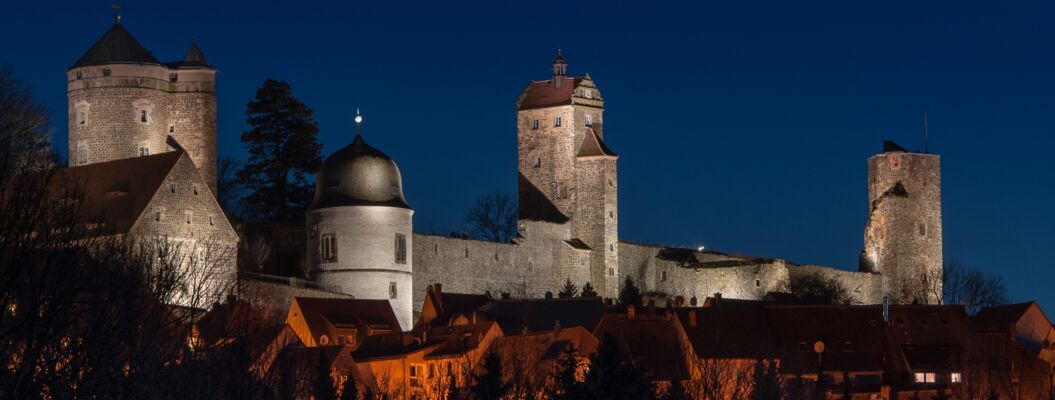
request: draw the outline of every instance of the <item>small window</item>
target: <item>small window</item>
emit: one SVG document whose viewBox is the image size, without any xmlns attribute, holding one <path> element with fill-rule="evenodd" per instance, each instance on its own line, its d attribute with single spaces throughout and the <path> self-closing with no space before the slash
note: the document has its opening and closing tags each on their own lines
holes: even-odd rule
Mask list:
<svg viewBox="0 0 1055 400">
<path fill-rule="evenodd" d="M 537 168 L 539 168 L 541 165 L 541 161 L 540 157 L 533 157 L 532 162 L 532 167 Z"/>
<path fill-rule="evenodd" d="M 918 234 L 921 236 L 926 236 L 926 224 L 922 222 L 921 221 L 918 225 Z"/>
<path fill-rule="evenodd" d="M 199 195 L 199 188 L 197 184 L 193 185 L 193 190 L 192 190 L 194 195 Z"/>
<path fill-rule="evenodd" d="M 78 111 L 77 116 L 78 124 L 81 125 L 86 125 L 86 112 L 82 111 Z"/>
<path fill-rule="evenodd" d="M 140 146 L 142 147 L 139 147 L 138 152 L 139 156 L 148 156 L 149 154 L 149 148 L 144 146 Z"/>
<path fill-rule="evenodd" d="M 661 281 L 666 281 L 667 279 L 667 271 L 662 271 L 661 274 Z"/>
<path fill-rule="evenodd" d="M 174 133 L 174 125 L 170 125 L 168 129 L 169 134 L 170 133 Z"/>
<path fill-rule="evenodd" d="M 612 244 L 609 245 L 609 250 L 612 251 L 614 251 L 614 245 Z"/>
<path fill-rule="evenodd" d="M 614 219 L 614 211 L 611 211 L 610 209 L 609 214 L 610 219 Z"/>
<path fill-rule="evenodd" d="M 170 82 L 177 82 L 178 80 L 178 74 L 174 73 L 173 73 L 169 75 L 169 78 Z"/>
<path fill-rule="evenodd" d="M 918 372 L 914 373 L 914 383 L 935 383 L 936 375 L 935 373 L 929 373 Z"/>
<path fill-rule="evenodd" d="M 176 193 L 176 185 L 173 181 L 171 184 L 170 182 L 170 193 Z"/>
<path fill-rule="evenodd" d="M 961 373 L 957 372 L 953 372 L 950 376 L 950 382 L 953 383 L 961 383 L 962 381 L 962 377 Z"/>
<path fill-rule="evenodd" d="M 80 80 L 81 78 L 82 80 L 83 75 L 82 71 L 77 71 L 76 74 L 76 79 Z"/>
<path fill-rule="evenodd" d="M 389 293 L 390 299 L 396 299 L 398 294 L 397 289 L 397 283 L 393 281 L 391 281 L 389 287 Z"/>
<path fill-rule="evenodd" d="M 469 249 L 466 247 L 464 250 L 464 256 L 465 258 L 469 258 Z"/>
<path fill-rule="evenodd" d="M 335 238 L 334 234 L 323 234 L 321 238 L 320 247 L 321 257 L 324 262 L 337 262 L 337 251 Z"/>
<path fill-rule="evenodd" d="M 148 123 L 148 114 L 147 110 L 140 110 L 140 122 L 143 123 Z"/>
<path fill-rule="evenodd" d="M 561 117 L 557 116 L 559 117 L 555 117 L 554 122 L 554 127 L 560 127 L 561 125 Z"/>
<path fill-rule="evenodd" d="M 185 221 L 188 225 L 189 224 L 192 222 L 193 216 L 192 212 L 187 211 L 186 210 L 184 214 L 185 216 Z"/>
<path fill-rule="evenodd" d="M 761 281 L 757 279 L 756 278 L 755 285 L 757 287 L 761 287 Z"/>
<path fill-rule="evenodd" d="M 213 215 L 209 215 L 208 218 L 208 222 L 210 226 L 213 226 L 214 224 L 214 217 Z"/>
<path fill-rule="evenodd" d="M 108 68 L 103 68 L 102 71 L 102 73 L 104 77 L 108 77 L 111 76 L 111 70 Z"/>
<path fill-rule="evenodd" d="M 609 187 L 614 186 L 614 180 L 611 178 L 608 179 L 608 185 L 611 186 Z"/>
<path fill-rule="evenodd" d="M 79 165 L 86 165 L 88 162 L 88 153 L 86 148 L 82 147 L 78 149 L 78 161 Z"/>
<path fill-rule="evenodd" d="M 532 130 L 538 130 L 539 128 L 539 121 L 538 119 L 534 119 L 533 121 L 532 119 Z"/>
<path fill-rule="evenodd" d="M 399 233 L 395 233 L 395 262 L 398 264 L 406 264 L 406 235 Z"/>
<path fill-rule="evenodd" d="M 160 220 L 161 222 L 162 214 L 161 210 L 156 210 L 154 213 L 154 220 L 159 222 Z"/>
<path fill-rule="evenodd" d="M 585 124 L 586 126 L 590 126 L 592 123 L 592 117 L 590 114 L 586 114 L 585 117 Z"/>
<path fill-rule="evenodd" d="M 607 273 L 608 271 L 608 276 L 614 276 L 614 268 L 608 268 Z"/>
</svg>

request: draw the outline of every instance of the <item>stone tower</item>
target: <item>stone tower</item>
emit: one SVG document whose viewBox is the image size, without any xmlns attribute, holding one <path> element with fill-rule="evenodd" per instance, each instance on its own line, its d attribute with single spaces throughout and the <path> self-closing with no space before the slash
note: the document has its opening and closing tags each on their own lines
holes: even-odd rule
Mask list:
<svg viewBox="0 0 1055 400">
<path fill-rule="evenodd" d="M 552 63 L 552 79 L 531 82 L 518 98 L 518 159 L 521 220 L 541 220 L 552 223 L 569 224 L 570 236 L 562 239 L 578 239 L 590 247 L 589 273 L 568 275 L 588 276 L 591 283 L 602 296 L 615 297 L 618 292 L 618 229 L 616 155 L 604 144 L 603 121 L 604 101 L 597 87 L 589 76 L 567 77 L 567 63 L 559 53 Z M 580 286 L 586 282 L 574 282 Z"/>
<path fill-rule="evenodd" d="M 212 192 L 216 190 L 216 123 L 215 70 L 206 60 L 200 49 L 193 44 L 182 61 L 161 63 L 119 23 L 115 23 L 77 62 L 67 69 L 69 129 L 69 164 L 76 166 L 166 152 L 178 146 L 186 150 Z"/>
<path fill-rule="evenodd" d="M 868 158 L 868 177 L 870 210 L 864 236 L 864 247 L 861 257 L 861 271 L 883 274 L 883 294 L 896 303 L 935 303 L 941 300 L 943 259 L 942 250 L 941 184 L 940 157 L 934 154 L 910 152 L 888 140 L 884 145 L 884 151 Z"/>
<path fill-rule="evenodd" d="M 382 152 L 366 144 L 359 134 L 352 143 L 329 156 L 322 165 L 317 175 L 315 197 L 306 214 L 308 237 L 306 252 L 313 278 L 322 284 L 360 299 L 383 299 L 389 301 L 403 329 L 408 330 L 412 327 L 413 299 L 412 211 L 403 197 L 401 174 L 395 162 Z"/>
</svg>

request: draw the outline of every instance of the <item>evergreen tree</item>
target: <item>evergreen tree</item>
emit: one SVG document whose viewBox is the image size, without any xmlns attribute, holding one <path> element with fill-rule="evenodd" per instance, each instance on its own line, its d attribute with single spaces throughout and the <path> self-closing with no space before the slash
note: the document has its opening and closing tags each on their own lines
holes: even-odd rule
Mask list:
<svg viewBox="0 0 1055 400">
<path fill-rule="evenodd" d="M 590 282 L 586 282 L 583 286 L 579 297 L 587 298 L 594 297 L 598 297 L 598 295 L 594 288 Z"/>
<path fill-rule="evenodd" d="M 654 385 L 644 374 L 642 370 L 624 358 L 619 351 L 617 340 L 610 335 L 606 335 L 602 340 L 597 352 L 590 357 L 590 368 L 583 383 L 584 398 L 597 399 L 624 400 L 633 400 L 652 399 L 656 398 Z"/>
<path fill-rule="evenodd" d="M 494 352 L 489 352 L 485 355 L 483 364 L 480 373 L 473 376 L 473 383 L 470 390 L 474 400 L 501 400 L 509 391 L 510 385 L 503 380 L 501 358 Z"/>
<path fill-rule="evenodd" d="M 571 298 L 575 297 L 578 293 L 578 289 L 574 283 L 568 278 L 563 286 L 560 290 L 558 294 L 558 298 Z"/>
<path fill-rule="evenodd" d="M 237 175 L 248 191 L 245 201 L 247 217 L 256 220 L 283 221 L 295 221 L 303 217 L 303 211 L 313 196 L 314 189 L 308 175 L 315 174 L 321 163 L 321 145 L 317 140 L 318 128 L 312 116 L 312 110 L 292 96 L 290 84 L 268 78 L 257 91 L 256 98 L 249 103 L 246 110 L 247 122 L 252 128 L 242 134 L 241 139 L 249 153 L 249 158 Z"/>
<path fill-rule="evenodd" d="M 335 386 L 331 375 L 330 362 L 324 350 L 320 350 L 319 360 L 317 365 L 316 382 L 314 393 L 314 400 L 335 400 L 337 397 Z"/>
<path fill-rule="evenodd" d="M 356 378 L 354 371 L 349 371 L 348 377 L 344 383 L 343 389 L 340 398 L 342 400 L 360 400 L 360 395 Z"/>
<path fill-rule="evenodd" d="M 628 276 L 625 281 L 624 285 L 619 294 L 619 302 L 623 304 L 639 306 L 642 304 L 642 297 L 640 289 L 635 284 L 633 280 Z"/>
<path fill-rule="evenodd" d="M 577 374 L 579 363 L 574 345 L 569 343 L 562 352 L 557 361 L 551 376 L 550 384 L 546 391 L 546 398 L 550 400 L 570 400 L 577 399 L 577 393 L 581 390 L 580 386 L 581 384 L 577 379 Z"/>
</svg>

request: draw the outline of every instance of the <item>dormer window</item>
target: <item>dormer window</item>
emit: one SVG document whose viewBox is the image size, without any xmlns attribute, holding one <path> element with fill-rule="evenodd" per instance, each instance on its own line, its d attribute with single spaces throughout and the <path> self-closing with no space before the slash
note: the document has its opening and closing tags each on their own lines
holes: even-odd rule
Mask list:
<svg viewBox="0 0 1055 400">
<path fill-rule="evenodd" d="M 554 122 L 554 127 L 560 127 L 561 125 L 561 117 L 557 116 L 559 117 L 555 117 Z"/>
<path fill-rule="evenodd" d="M 537 130 L 539 129 L 539 121 L 538 119 L 534 119 L 533 121 L 532 119 L 532 128 L 530 129 Z"/>
</svg>

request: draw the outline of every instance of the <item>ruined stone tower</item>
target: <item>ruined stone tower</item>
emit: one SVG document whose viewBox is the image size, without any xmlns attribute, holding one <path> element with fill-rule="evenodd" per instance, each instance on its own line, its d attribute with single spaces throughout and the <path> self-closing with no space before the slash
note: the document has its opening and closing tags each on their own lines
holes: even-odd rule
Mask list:
<svg viewBox="0 0 1055 400">
<path fill-rule="evenodd" d="M 518 98 L 518 152 L 520 207 L 520 220 L 535 220 L 568 225 L 568 237 L 562 238 L 585 244 L 591 250 L 588 271 L 565 272 L 565 278 L 571 278 L 580 287 L 587 279 L 603 297 L 615 297 L 618 291 L 618 229 L 616 155 L 603 142 L 603 98 L 590 76 L 567 77 L 567 63 L 559 54 L 552 63 L 552 79 L 531 82 Z"/>
<path fill-rule="evenodd" d="M 216 190 L 216 125 L 215 68 L 209 65 L 200 49 L 194 43 L 182 61 L 161 63 L 119 23 L 115 23 L 77 62 L 67 69 L 69 117 L 69 165 L 76 166 L 167 152 L 178 146 L 186 150 L 212 192 Z"/>
<path fill-rule="evenodd" d="M 864 247 L 861 257 L 861 271 L 882 274 L 883 295 L 896 303 L 909 303 L 916 302 L 932 304 L 940 301 L 942 289 L 942 229 L 940 156 L 933 154 L 910 152 L 892 142 L 886 141 L 883 152 L 868 158 L 868 175 L 870 210 L 864 236 Z"/>
</svg>

